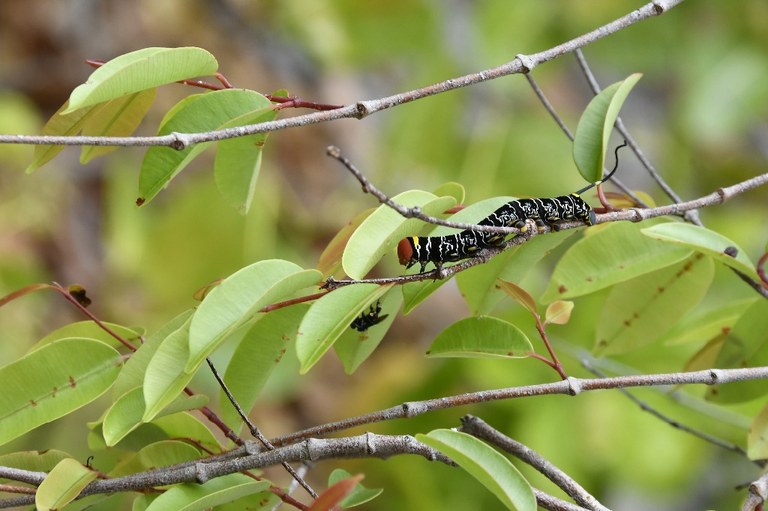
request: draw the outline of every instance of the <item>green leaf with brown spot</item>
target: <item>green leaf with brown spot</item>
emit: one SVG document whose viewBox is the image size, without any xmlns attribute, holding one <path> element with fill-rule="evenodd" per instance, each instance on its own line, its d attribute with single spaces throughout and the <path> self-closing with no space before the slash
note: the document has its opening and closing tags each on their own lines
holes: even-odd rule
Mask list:
<svg viewBox="0 0 768 511">
<path fill-rule="evenodd" d="M 65 415 L 91 402 L 103 393 L 113 384 L 122 364 L 122 357 L 113 347 L 99 341 L 83 338 L 67 338 L 48 344 L 5 366 L 0 369 L 0 380 L 3 384 L 3 390 L 0 394 L 0 445 L 26 433 L 35 428 Z"/>
<path fill-rule="evenodd" d="M 641 233 L 638 225 L 626 222 L 617 222 L 598 227 L 596 231 L 576 242 L 561 258 L 540 301 L 544 303 L 550 303 L 556 300 L 582 296 L 660 269 L 680 261 L 690 255 L 691 249 L 651 239 Z"/>
<path fill-rule="evenodd" d="M 670 222 L 642 229 L 642 233 L 657 240 L 688 247 L 708 255 L 717 261 L 733 268 L 754 279 L 758 279 L 755 267 L 739 246 L 733 241 L 719 233 L 700 226 L 681 222 Z"/>
<path fill-rule="evenodd" d="M 768 459 L 768 405 L 760 411 L 754 419 L 751 425 L 748 437 L 747 448 L 747 452 L 749 459 L 753 460 Z"/>
<path fill-rule="evenodd" d="M 757 301 L 748 308 L 735 324 L 726 337 L 715 363 L 715 367 L 722 368 L 732 368 L 759 367 L 768 365 L 768 304 L 768 300 L 761 299 Z M 720 403 L 741 403 L 766 396 L 766 382 L 761 380 L 730 383 L 709 387 L 705 395 L 706 399 L 712 401 Z"/>
<path fill-rule="evenodd" d="M 309 304 L 303 303 L 271 311 L 258 319 L 247 330 L 237 345 L 224 375 L 224 381 L 242 409 L 248 412 L 253 406 L 272 372 L 282 360 L 287 349 L 295 341 L 297 329 L 302 318 L 309 308 Z M 237 432 L 243 425 L 242 420 L 233 406 L 224 406 L 221 411 L 221 417 Z M 220 402 L 224 403 L 227 399 L 222 390 L 220 394 Z"/>
<path fill-rule="evenodd" d="M 710 257 L 699 254 L 695 254 L 681 262 L 670 266 L 616 285 L 610 292 L 602 309 L 597 328 L 597 339 L 594 351 L 596 355 L 611 355 L 633 351 L 653 342 L 665 333 L 702 299 L 708 290 L 714 275 L 714 266 Z"/>
</svg>

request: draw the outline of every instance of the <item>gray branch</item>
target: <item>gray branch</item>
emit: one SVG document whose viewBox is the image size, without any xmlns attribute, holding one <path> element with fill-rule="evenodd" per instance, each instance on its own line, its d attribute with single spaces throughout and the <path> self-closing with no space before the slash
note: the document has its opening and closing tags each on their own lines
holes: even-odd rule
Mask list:
<svg viewBox="0 0 768 511">
<path fill-rule="evenodd" d="M 363 425 L 395 419 L 410 418 L 433 411 L 492 401 L 523 398 L 545 395 L 567 395 L 574 396 L 587 391 L 640 387 L 699 384 L 710 385 L 736 382 L 740 381 L 768 379 L 768 365 L 763 367 L 728 369 L 711 369 L 689 372 L 622 376 L 609 378 L 582 379 L 572 377 L 557 382 L 525 386 L 480 391 L 420 401 L 408 402 L 386 409 L 317 426 L 270 440 L 273 445 L 282 445 L 291 444 L 306 438 L 317 437 Z"/>
<path fill-rule="evenodd" d="M 462 420 L 462 426 L 460 430 L 486 441 L 513 455 L 522 461 L 530 465 L 560 488 L 581 506 L 591 511 L 610 511 L 573 479 L 533 449 L 503 434 L 489 425 L 481 419 L 471 415 L 466 415 Z"/>
<path fill-rule="evenodd" d="M 250 449 L 241 450 L 241 456 L 220 460 L 201 460 L 197 462 L 179 464 L 117 478 L 97 480 L 85 487 L 79 496 L 141 490 L 161 486 L 183 483 L 204 483 L 216 477 L 248 470 L 278 465 L 287 462 L 317 461 L 329 459 L 356 458 L 378 458 L 385 459 L 397 455 L 409 454 L 421 456 L 429 460 L 454 465 L 447 457 L 409 435 L 386 436 L 367 433 L 359 436 L 329 439 L 307 439 L 298 443 L 262 452 L 258 444 L 249 441 Z M 47 474 L 4 467 L 0 467 L 0 477 L 39 485 Z M 0 508 L 34 504 L 34 496 L 22 496 L 0 500 Z"/>
<path fill-rule="evenodd" d="M 304 126 L 346 118 L 360 119 L 377 112 L 417 100 L 513 74 L 526 73 L 539 65 L 569 53 L 639 22 L 664 13 L 684 0 L 655 0 L 603 26 L 550 49 L 530 55 L 518 55 L 512 61 L 496 67 L 450 79 L 424 87 L 377 99 L 360 101 L 333 110 L 316 112 L 278 120 L 200 133 L 172 133 L 164 136 L 142 137 L 49 136 L 27 135 L 0 135 L 0 144 L 121 146 L 125 147 L 148 146 L 164 146 L 181 149 L 200 143 L 217 141 Z"/>
</svg>

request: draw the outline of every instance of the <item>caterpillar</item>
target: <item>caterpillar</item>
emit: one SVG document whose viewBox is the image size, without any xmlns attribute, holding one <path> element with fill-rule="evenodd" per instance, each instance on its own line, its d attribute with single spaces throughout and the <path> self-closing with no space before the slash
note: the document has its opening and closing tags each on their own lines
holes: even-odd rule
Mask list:
<svg viewBox="0 0 768 511">
<path fill-rule="evenodd" d="M 388 314 L 380 315 L 382 309 L 380 301 L 378 299 L 375 304 L 371 304 L 369 310 L 365 311 L 352 322 L 350 326 L 351 328 L 360 332 L 363 332 L 379 323 L 389 316 Z"/>
<path fill-rule="evenodd" d="M 514 200 L 503 205 L 478 223 L 483 226 L 513 227 L 525 230 L 527 219 L 534 220 L 538 227 L 548 226 L 556 228 L 559 223 L 578 220 L 590 225 L 595 224 L 595 214 L 591 206 L 581 198 L 580 194 L 610 179 L 618 168 L 618 150 L 628 144 L 624 143 L 615 149 L 616 163 L 610 173 L 602 179 L 568 195 L 549 198 L 530 198 Z M 424 272 L 428 263 L 432 262 L 438 270 L 447 262 L 453 262 L 474 257 L 481 249 L 499 247 L 505 242 L 506 234 L 468 229 L 452 235 L 427 237 L 408 237 L 399 242 L 397 250 L 399 261 L 407 269 L 418 263 L 421 265 L 420 272 Z"/>
</svg>

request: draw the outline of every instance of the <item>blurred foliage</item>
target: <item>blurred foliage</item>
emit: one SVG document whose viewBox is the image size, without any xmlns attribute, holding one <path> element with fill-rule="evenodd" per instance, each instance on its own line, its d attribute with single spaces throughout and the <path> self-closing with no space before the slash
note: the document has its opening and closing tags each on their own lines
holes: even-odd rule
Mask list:
<svg viewBox="0 0 768 511">
<path fill-rule="evenodd" d="M 211 159 L 202 159 L 145 208 L 134 206 L 142 150 L 126 149 L 81 167 L 73 148 L 33 175 L 22 174 L 33 153 L 29 147 L 0 146 L 0 296 L 32 282 L 56 281 L 83 285 L 94 302 L 91 309 L 104 320 L 140 325 L 151 331 L 193 303 L 194 290 L 251 262 L 277 256 L 313 268 L 323 247 L 351 217 L 375 203 L 323 153 L 329 142 L 341 146 L 376 184 L 391 194 L 411 188 L 431 189 L 450 179 L 466 185 L 469 203 L 495 195 L 550 196 L 569 192 L 583 185 L 571 160 L 571 146 L 519 75 L 394 108 L 362 121 L 344 121 L 271 135 L 251 212 L 243 217 L 231 209 L 214 188 Z M 591 2 L 415 1 L 250 2 L 243 0 L 139 2 L 30 0 L 0 3 L 0 133 L 35 133 L 90 71 L 84 59 L 108 59 L 139 47 L 197 45 L 217 55 L 223 73 L 236 85 L 266 93 L 282 88 L 316 102 L 345 103 L 396 93 L 511 60 L 515 54 L 540 51 L 592 29 L 639 6 L 642 2 L 600 0 Z M 626 103 L 622 117 L 652 161 L 682 198 L 692 198 L 766 170 L 768 98 L 767 33 L 768 5 L 763 0 L 709 1 L 690 2 L 587 47 L 584 52 L 602 85 L 640 71 L 645 77 Z M 735 508 L 741 494 L 732 487 L 756 476 L 754 467 L 735 454 L 712 447 L 645 414 L 617 392 L 491 403 L 372 426 L 378 433 L 413 433 L 457 425 L 460 415 L 469 411 L 546 455 L 609 506 L 640 509 Z M 282 364 L 272 378 L 252 416 L 268 435 L 279 435 L 304 427 L 414 400 L 481 389 L 549 381 L 556 375 L 537 361 L 424 359 L 427 342 L 466 310 L 452 282 L 407 317 L 398 318 L 378 352 L 349 378 L 340 363 L 327 356 L 308 376 L 298 377 L 296 365 Z M 386 490 L 365 509 L 499 509 L 494 497 L 460 471 L 403 457 L 386 461 L 330 462 L 311 471 L 309 481 L 320 486 L 334 466 L 366 474 L 366 485 Z M 34 295 L 0 309 L 0 361 L 14 360 L 53 328 L 80 318 L 58 296 Z M 722 408 L 690 404 L 699 389 L 672 394 L 650 389 L 635 392 L 662 411 L 689 425 L 743 445 L 748 421 L 759 403 Z M 768 193 L 763 187 L 701 214 L 708 226 L 729 236 L 755 261 L 765 246 L 765 209 Z M 567 56 L 541 66 L 532 73 L 571 129 L 591 96 L 572 56 Z M 87 408 L 6 447 L 40 449 L 63 445 L 84 459 L 89 455 L 83 422 L 98 418 Z M 607 293 L 578 298 L 570 325 L 550 327 L 552 337 L 589 350 L 594 338 L 594 323 Z M 654 346 L 613 359 L 625 372 L 677 370 L 695 346 Z M 720 267 L 705 307 L 754 296 L 752 290 Z M 650 193 L 659 204 L 667 201 L 635 162 L 625 157 L 618 174 L 622 181 Z M 139 132 L 153 134 L 165 108 L 189 91 L 167 89 Z M 520 283 L 536 297 L 542 293 L 551 270 L 545 263 Z M 508 300 L 498 314 L 520 325 L 532 324 L 523 310 Z M 563 361 L 571 374 L 587 376 L 574 353 Z M 215 392 L 215 385 L 205 373 L 192 382 L 203 392 Z M 400 274 L 394 256 L 386 256 L 380 274 Z M 526 467 L 519 467 L 533 483 L 555 493 L 553 488 Z"/>
</svg>

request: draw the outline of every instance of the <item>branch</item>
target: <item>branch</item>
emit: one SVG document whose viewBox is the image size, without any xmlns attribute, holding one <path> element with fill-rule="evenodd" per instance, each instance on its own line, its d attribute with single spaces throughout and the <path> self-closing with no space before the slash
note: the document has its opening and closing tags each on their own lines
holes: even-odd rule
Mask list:
<svg viewBox="0 0 768 511">
<path fill-rule="evenodd" d="M 323 288 L 329 291 L 342 286 L 363 283 L 373 283 L 381 285 L 393 283 L 398 285 L 418 281 L 447 278 L 476 265 L 485 263 L 497 254 L 511 247 L 523 244 L 535 235 L 549 231 L 550 227 L 527 226 L 525 231 L 512 227 L 501 227 L 453 222 L 422 214 L 419 208 L 411 208 L 398 204 L 377 188 L 348 160 L 341 154 L 338 148 L 332 146 L 327 149 L 328 154 L 342 163 L 361 183 L 365 192 L 373 195 L 381 202 L 407 218 L 418 218 L 429 223 L 460 229 L 495 232 L 516 235 L 500 247 L 483 249 L 476 253 L 474 257 L 451 266 L 447 266 L 424 273 L 385 278 L 367 279 L 339 279 L 329 278 Z M 740 194 L 768 183 L 768 172 L 718 190 L 708 195 L 689 201 L 651 208 L 630 208 L 596 215 L 595 224 L 616 221 L 626 221 L 639 222 L 660 216 L 681 215 L 685 212 L 708 206 L 718 205 Z M 768 288 L 737 271 L 738 276 L 764 297 L 768 298 Z M 584 227 L 583 223 L 579 221 L 558 223 L 557 230 L 561 230 Z"/>
<path fill-rule="evenodd" d="M 269 450 L 274 450 L 275 448 L 263 434 L 257 426 L 249 419 L 247 415 L 242 409 L 236 399 L 211 361 L 207 356 L 206 361 L 212 373 L 228 399 L 233 406 L 243 422 L 247 425 L 251 433 L 263 446 Z M 301 485 L 313 499 L 317 499 L 317 494 L 313 489 L 295 469 L 288 463 L 283 460 L 282 465 L 291 476 L 295 482 Z"/>
<path fill-rule="evenodd" d="M 761 477 L 749 485 L 749 490 L 748 495 L 741 509 L 743 511 L 762 511 L 764 504 L 768 498 L 768 473 L 761 475 Z"/>
<path fill-rule="evenodd" d="M 547 50 L 530 55 L 518 54 L 514 60 L 496 67 L 439 82 L 435 84 L 377 99 L 359 101 L 334 110 L 316 112 L 284 119 L 200 133 L 172 133 L 164 136 L 142 137 L 51 136 L 23 135 L 0 135 L 0 142 L 5 144 L 121 146 L 125 147 L 148 146 L 165 146 L 177 149 L 183 149 L 191 145 L 304 126 L 346 118 L 360 119 L 377 112 L 417 100 L 513 74 L 527 73 L 540 64 L 547 62 L 626 28 L 636 23 L 664 13 L 684 0 L 655 0 L 601 27 Z"/>
<path fill-rule="evenodd" d="M 544 395 L 566 395 L 575 396 L 586 391 L 655 386 L 700 384 L 707 385 L 730 383 L 740 381 L 768 379 L 768 366 L 763 367 L 728 369 L 712 369 L 690 372 L 622 376 L 609 378 L 582 379 L 570 377 L 566 380 L 550 383 L 474 392 L 420 401 L 408 402 L 389 408 L 335 422 L 327 423 L 279 437 L 271 440 L 272 444 L 278 446 L 294 443 L 306 438 L 317 437 L 363 425 L 395 419 L 415 417 L 433 411 L 491 401 L 522 398 Z"/>
<path fill-rule="evenodd" d="M 174 465 L 117 478 L 94 481 L 84 488 L 78 499 L 88 495 L 132 491 L 181 483 L 204 483 L 216 477 L 243 471 L 277 465 L 283 462 L 312 461 L 346 458 L 387 458 L 394 455 L 411 454 L 421 456 L 430 461 L 437 461 L 454 466 L 453 462 L 444 455 L 420 442 L 410 435 L 389 436 L 368 433 L 357 436 L 331 439 L 308 439 L 298 443 L 263 452 L 259 451 L 259 446 L 250 441 L 245 455 L 221 461 L 204 461 Z M 16 480 L 35 480 L 39 485 L 41 473 L 0 467 L 0 477 Z M 0 508 L 34 504 L 34 496 L 0 500 Z"/>
<path fill-rule="evenodd" d="M 551 511 L 588 511 L 587 509 L 562 500 L 535 488 L 532 488 L 537 501 L 537 505 L 542 508 Z"/>
<path fill-rule="evenodd" d="M 584 508 L 594 511 L 610 511 L 606 507 L 569 476 L 534 450 L 501 433 L 479 418 L 471 415 L 461 418 L 462 426 L 460 430 L 486 441 L 506 451 L 534 468 L 555 484 Z"/>
<path fill-rule="evenodd" d="M 708 442 L 721 448 L 741 455 L 748 459 L 747 452 L 741 447 L 735 444 L 724 441 L 712 435 L 696 430 L 669 417 L 663 414 L 625 389 L 617 389 L 639 407 L 643 411 L 649 413 L 663 422 L 674 428 L 692 435 L 706 442 Z M 596 368 L 587 360 L 583 359 L 581 363 L 584 368 L 596 375 L 600 377 L 606 377 L 605 373 Z M 762 467 L 766 464 L 756 460 L 751 460 L 759 466 Z"/>
</svg>

